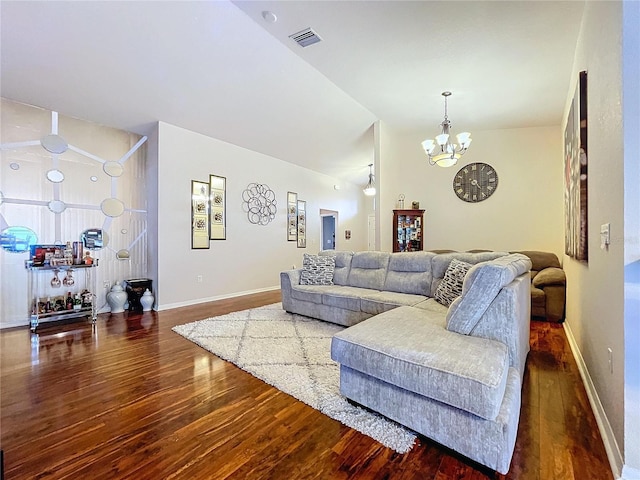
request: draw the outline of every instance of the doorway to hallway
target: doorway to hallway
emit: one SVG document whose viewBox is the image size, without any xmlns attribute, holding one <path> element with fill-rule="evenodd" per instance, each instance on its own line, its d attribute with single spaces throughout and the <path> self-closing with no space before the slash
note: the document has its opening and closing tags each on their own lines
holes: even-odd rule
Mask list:
<svg viewBox="0 0 640 480">
<path fill-rule="evenodd" d="M 336 231 L 338 212 L 335 211 L 320 209 L 321 223 L 321 250 L 336 250 Z"/>
</svg>

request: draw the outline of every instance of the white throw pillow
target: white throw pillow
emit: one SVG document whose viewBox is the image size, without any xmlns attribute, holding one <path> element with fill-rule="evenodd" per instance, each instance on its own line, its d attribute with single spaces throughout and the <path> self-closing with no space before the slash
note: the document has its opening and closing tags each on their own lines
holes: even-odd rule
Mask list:
<svg viewBox="0 0 640 480">
<path fill-rule="evenodd" d="M 333 278 L 335 267 L 335 257 L 333 256 L 316 255 L 304 254 L 303 259 L 303 266 L 300 278 L 300 285 L 333 285 Z"/>
</svg>

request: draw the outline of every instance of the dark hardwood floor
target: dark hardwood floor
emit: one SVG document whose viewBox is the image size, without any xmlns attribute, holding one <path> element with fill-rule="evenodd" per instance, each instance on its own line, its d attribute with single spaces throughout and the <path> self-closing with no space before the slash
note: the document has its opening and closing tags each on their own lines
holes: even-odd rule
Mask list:
<svg viewBox="0 0 640 480">
<path fill-rule="evenodd" d="M 83 322 L 42 326 L 36 335 L 24 328 L 1 332 L 1 443 L 7 480 L 28 479 L 359 479 L 546 479 L 604 480 L 613 478 L 590 405 L 561 325 L 532 322 L 530 354 L 523 389 L 523 402 L 518 437 L 510 473 L 505 476 L 494 474 L 424 438 L 407 454 L 401 455 L 327 417 L 213 355 L 171 331 L 173 325 L 280 301 L 277 291 L 155 313 L 102 315 L 95 326 Z"/>
</svg>

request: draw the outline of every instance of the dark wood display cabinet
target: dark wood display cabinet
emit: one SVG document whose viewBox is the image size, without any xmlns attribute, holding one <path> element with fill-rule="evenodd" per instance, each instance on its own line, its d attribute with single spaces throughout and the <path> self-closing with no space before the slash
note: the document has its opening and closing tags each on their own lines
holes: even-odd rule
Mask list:
<svg viewBox="0 0 640 480">
<path fill-rule="evenodd" d="M 406 210 L 393 210 L 393 252 L 418 251 L 423 250 L 423 224 L 424 210 L 416 209 L 410 209 Z"/>
</svg>

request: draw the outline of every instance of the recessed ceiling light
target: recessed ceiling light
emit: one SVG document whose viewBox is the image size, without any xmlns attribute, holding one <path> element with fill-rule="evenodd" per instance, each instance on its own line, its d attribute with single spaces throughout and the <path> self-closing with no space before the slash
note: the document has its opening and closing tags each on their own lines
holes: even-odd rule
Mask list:
<svg viewBox="0 0 640 480">
<path fill-rule="evenodd" d="M 263 11 L 262 14 L 262 16 L 266 22 L 270 23 L 274 23 L 277 21 L 277 17 L 273 12 L 269 11 Z"/>
</svg>

